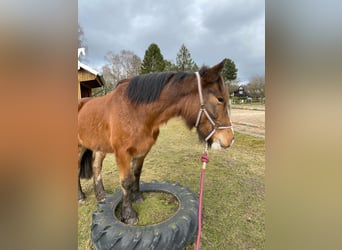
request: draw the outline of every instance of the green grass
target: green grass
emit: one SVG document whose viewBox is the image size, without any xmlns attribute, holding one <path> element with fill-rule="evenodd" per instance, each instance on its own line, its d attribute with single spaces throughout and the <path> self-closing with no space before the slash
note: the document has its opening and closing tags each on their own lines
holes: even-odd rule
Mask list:
<svg viewBox="0 0 342 250">
<path fill-rule="evenodd" d="M 201 249 L 265 249 L 265 187 L 264 183 L 265 173 L 265 140 L 243 134 L 235 133 L 235 143 L 231 149 L 216 151 L 209 151 L 210 160 L 206 167 L 203 206 L 203 217 L 201 245 Z M 179 183 L 190 188 L 194 193 L 199 194 L 199 185 L 201 166 L 200 158 L 204 146 L 198 142 L 196 131 L 188 131 L 180 120 L 174 119 L 161 128 L 161 132 L 156 144 L 146 158 L 141 178 L 145 183 L 154 180 L 162 181 L 166 180 Z M 96 202 L 91 180 L 81 182 L 87 197 L 85 204 L 79 205 L 78 213 L 79 217 L 78 225 L 79 249 L 91 249 L 90 236 L 91 215 L 96 209 Z M 114 156 L 108 155 L 104 161 L 103 174 L 104 185 L 107 193 L 113 193 L 119 186 L 119 179 Z M 160 203 L 147 197 L 142 205 L 142 209 L 153 204 L 158 208 L 165 206 L 165 201 Z M 193 249 L 192 245 L 186 249 Z"/>
<path fill-rule="evenodd" d="M 170 194 L 162 192 L 143 192 L 142 194 L 144 201 L 142 204 L 133 204 L 133 207 L 139 215 L 139 220 L 137 226 L 143 226 L 160 223 L 173 216 L 177 210 L 178 210 L 179 206 L 177 198 Z M 121 219 L 121 202 L 115 212 L 117 218 Z"/>
</svg>

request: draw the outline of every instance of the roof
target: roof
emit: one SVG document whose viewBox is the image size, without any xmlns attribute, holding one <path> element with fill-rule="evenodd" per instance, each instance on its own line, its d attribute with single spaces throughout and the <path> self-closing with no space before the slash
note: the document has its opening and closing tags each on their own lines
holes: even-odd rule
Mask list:
<svg viewBox="0 0 342 250">
<path fill-rule="evenodd" d="M 95 70 L 90 67 L 79 61 L 78 62 L 78 69 L 79 71 L 81 67 L 82 68 L 95 75 L 102 75 L 97 71 Z"/>
<path fill-rule="evenodd" d="M 84 70 L 94 75 L 94 78 L 88 79 L 78 80 L 82 83 L 81 84 L 90 88 L 94 88 L 103 86 L 105 85 L 105 81 L 102 74 L 85 64 L 78 61 L 78 71 L 83 70 Z"/>
<path fill-rule="evenodd" d="M 78 60 L 78 71 L 80 71 L 82 69 L 88 72 L 94 76 L 83 76 L 85 75 L 81 73 L 81 75 L 79 72 L 79 81 L 81 84 L 90 88 L 94 88 L 104 86 L 105 82 L 104 78 L 103 78 L 102 74 L 85 64 L 81 62 Z M 78 48 L 78 58 L 79 58 L 81 54 L 84 55 L 85 55 L 85 48 Z"/>
</svg>

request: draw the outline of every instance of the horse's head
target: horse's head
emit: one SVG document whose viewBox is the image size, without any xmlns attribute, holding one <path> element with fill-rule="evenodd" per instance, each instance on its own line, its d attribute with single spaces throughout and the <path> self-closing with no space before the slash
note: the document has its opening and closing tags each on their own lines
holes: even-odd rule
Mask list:
<svg viewBox="0 0 342 250">
<path fill-rule="evenodd" d="M 198 82 L 199 96 L 201 107 L 196 122 L 196 126 L 200 139 L 206 141 L 213 149 L 226 148 L 232 145 L 234 141 L 234 134 L 230 117 L 229 96 L 227 87 L 223 81 L 221 74 L 221 72 L 224 66 L 226 60 L 225 58 L 222 62 L 210 68 L 203 67 L 198 73 L 196 73 Z"/>
</svg>

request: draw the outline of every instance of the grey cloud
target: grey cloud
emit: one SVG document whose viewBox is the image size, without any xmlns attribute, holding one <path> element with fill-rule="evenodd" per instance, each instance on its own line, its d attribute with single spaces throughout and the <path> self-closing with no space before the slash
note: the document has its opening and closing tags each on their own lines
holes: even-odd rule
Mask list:
<svg viewBox="0 0 342 250">
<path fill-rule="evenodd" d="M 176 55 L 182 43 L 186 45 L 195 61 L 199 65 L 203 64 L 212 65 L 227 57 L 233 59 L 239 68 L 238 77 L 245 81 L 255 75 L 264 75 L 264 1 L 228 1 L 191 0 L 157 1 L 149 0 L 145 1 L 131 0 L 101 1 L 79 0 L 79 22 L 84 30 L 88 48 L 87 60 L 91 64 L 101 66 L 104 62 L 104 56 L 109 51 L 117 53 L 124 49 L 131 50 L 142 58 L 148 46 L 153 42 L 157 43 L 166 59 L 175 61 Z"/>
</svg>

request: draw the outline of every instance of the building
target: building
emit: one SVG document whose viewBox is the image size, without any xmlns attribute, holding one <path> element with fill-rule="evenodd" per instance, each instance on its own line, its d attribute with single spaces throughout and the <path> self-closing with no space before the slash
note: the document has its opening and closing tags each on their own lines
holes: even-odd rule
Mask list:
<svg viewBox="0 0 342 250">
<path fill-rule="evenodd" d="M 101 73 L 98 72 L 90 67 L 79 61 L 78 62 L 78 97 L 79 99 L 85 97 L 91 97 L 92 95 L 92 89 L 94 88 L 103 87 L 105 82 L 103 77 Z M 81 54 L 85 55 L 85 51 L 84 48 L 79 48 L 78 51 L 78 58 Z"/>
<path fill-rule="evenodd" d="M 232 96 L 239 97 L 246 97 L 247 95 L 246 91 L 245 91 L 243 86 L 239 86 L 237 90 L 233 92 Z"/>
</svg>

